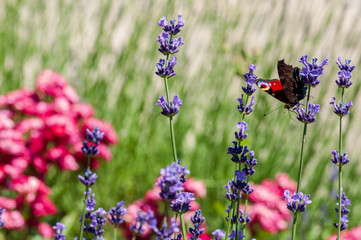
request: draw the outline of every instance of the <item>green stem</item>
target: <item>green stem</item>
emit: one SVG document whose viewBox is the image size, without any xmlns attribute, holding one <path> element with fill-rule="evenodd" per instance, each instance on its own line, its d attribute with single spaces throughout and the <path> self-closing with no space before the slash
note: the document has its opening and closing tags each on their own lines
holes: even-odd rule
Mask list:
<svg viewBox="0 0 361 240">
<path fill-rule="evenodd" d="M 297 217 L 297 213 L 294 213 L 293 218 L 292 234 L 292 239 L 296 239 L 296 227 Z"/>
<path fill-rule="evenodd" d="M 112 240 L 116 240 L 117 234 L 117 223 L 115 223 L 114 226 L 114 239 Z"/>
<path fill-rule="evenodd" d="M 185 223 L 183 215 L 183 213 L 181 213 L 180 216 L 181 225 L 182 229 L 183 240 L 187 240 L 186 230 Z"/>
<path fill-rule="evenodd" d="M 178 222 L 178 213 L 176 213 L 175 216 L 175 222 Z M 177 235 L 176 231 L 174 234 L 174 239 L 176 239 Z"/>
<path fill-rule="evenodd" d="M 177 153 L 175 140 L 174 131 L 173 121 L 172 117 L 168 118 L 170 119 L 170 130 L 171 138 L 173 153 L 173 158 L 174 162 L 177 162 L 178 156 L 177 158 Z"/>
<path fill-rule="evenodd" d="M 339 176 L 338 186 L 339 200 L 338 205 L 339 203 L 338 216 L 338 221 L 337 236 L 337 240 L 340 240 L 341 226 L 341 206 L 342 188 L 342 166 L 340 162 L 339 164 Z M 341 157 L 342 151 L 342 118 L 340 115 L 339 130 L 339 157 Z M 344 88 L 342 88 L 341 95 L 341 105 L 343 101 L 344 92 Z"/>
<path fill-rule="evenodd" d="M 83 206 L 81 222 L 80 236 L 79 239 L 83 239 L 83 232 L 85 221 L 85 211 L 86 207 L 87 193 L 89 188 L 87 185 L 86 188 L 83 204 L 84 202 Z M 90 169 L 90 155 L 88 155 L 87 167 L 87 171 L 91 170 Z"/>
<path fill-rule="evenodd" d="M 232 201 L 231 204 L 231 206 L 229 210 L 229 216 L 227 229 L 226 234 L 226 240 L 228 240 L 228 235 L 232 227 L 231 221 L 234 211 L 234 201 Z"/>
<path fill-rule="evenodd" d="M 239 212 L 239 205 L 240 201 L 239 200 L 241 196 L 240 197 L 241 192 L 239 189 L 238 194 L 238 198 L 236 212 L 237 210 L 236 217 L 236 235 L 235 239 L 238 239 L 238 228 L 239 230 L 238 224 L 239 220 L 238 222 Z"/>
<path fill-rule="evenodd" d="M 168 201 L 165 202 L 164 213 L 163 224 L 167 224 L 168 210 Z"/>
</svg>

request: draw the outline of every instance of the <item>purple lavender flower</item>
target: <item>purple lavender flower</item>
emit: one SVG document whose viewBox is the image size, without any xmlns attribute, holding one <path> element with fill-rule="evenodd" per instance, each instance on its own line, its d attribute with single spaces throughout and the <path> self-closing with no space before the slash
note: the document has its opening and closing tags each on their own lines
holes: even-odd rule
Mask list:
<svg viewBox="0 0 361 240">
<path fill-rule="evenodd" d="M 320 106 L 317 104 L 312 104 L 310 103 L 308 108 L 308 112 L 306 114 L 306 109 L 300 107 L 300 104 L 298 104 L 296 108 L 293 108 L 294 111 L 298 114 L 297 119 L 302 122 L 306 124 L 308 124 L 312 123 L 316 121 L 316 116 L 315 118 L 316 113 L 320 112 Z"/>
<path fill-rule="evenodd" d="M 139 211 L 137 213 L 137 217 L 134 223 L 130 225 L 130 231 L 135 235 L 144 233 L 144 224 L 147 223 L 148 223 L 151 229 L 154 224 L 156 227 L 156 219 L 155 219 L 153 211 L 150 210 L 148 213 Z"/>
<path fill-rule="evenodd" d="M 102 140 L 104 136 L 104 132 L 102 132 L 97 128 L 99 127 L 94 127 L 92 132 L 88 129 L 86 129 L 86 136 L 88 141 L 93 143 L 100 142 Z"/>
<path fill-rule="evenodd" d="M 250 188 L 249 183 L 247 186 L 242 189 L 242 192 L 247 195 L 251 194 L 252 192 L 253 194 L 254 189 L 252 188 Z"/>
<path fill-rule="evenodd" d="M 225 195 L 226 198 L 230 201 L 236 201 L 238 198 L 238 191 L 234 186 L 232 181 L 228 181 L 228 184 L 223 187 L 227 189 L 227 191 Z"/>
<path fill-rule="evenodd" d="M 156 41 L 160 43 L 160 47 L 158 50 L 165 55 L 173 54 L 178 52 L 179 51 L 178 47 L 179 47 L 182 45 L 184 45 L 183 38 L 184 37 L 174 38 L 170 39 L 169 33 L 165 32 L 161 34 L 160 33 L 157 40 Z"/>
<path fill-rule="evenodd" d="M 95 198 L 95 194 L 93 193 L 91 193 L 91 188 L 89 188 L 87 192 L 84 192 L 84 193 L 86 196 L 86 210 L 89 212 L 93 211 L 95 208 L 96 202 L 94 198 Z"/>
<path fill-rule="evenodd" d="M 231 239 L 229 240 L 236 240 L 236 233 L 233 229 L 232 232 L 228 237 Z M 242 240 L 245 236 L 244 237 L 243 232 L 244 231 L 240 230 L 238 232 L 238 240 Z"/>
<path fill-rule="evenodd" d="M 87 232 L 88 232 L 94 235 L 94 239 L 99 240 L 104 238 L 102 236 L 104 232 L 103 226 L 104 227 L 106 222 L 106 218 L 103 216 L 108 213 L 102 208 L 98 208 L 96 211 L 92 212 L 87 212 L 85 216 L 85 217 L 88 221 L 85 222 L 84 227 L 84 231 Z"/>
<path fill-rule="evenodd" d="M 231 160 L 236 163 L 244 163 L 247 161 L 248 157 L 247 158 L 247 153 L 249 153 L 248 147 L 240 145 L 240 143 L 236 141 L 233 141 L 234 146 L 231 146 L 226 149 L 228 150 L 227 154 L 231 154 L 232 156 Z"/>
<path fill-rule="evenodd" d="M 251 64 L 249 67 L 249 73 L 245 73 L 244 76 L 244 80 L 246 83 L 251 85 L 252 87 L 255 83 L 256 78 L 257 80 L 257 75 L 254 74 L 254 72 L 256 69 L 256 65 Z"/>
<path fill-rule="evenodd" d="M 166 63 L 165 59 L 160 59 L 158 63 L 156 64 L 157 70 L 157 72 L 155 72 L 157 75 L 163 78 L 167 77 L 168 79 L 172 77 L 176 74 L 173 68 L 177 63 L 177 59 L 176 57 L 172 57 L 170 61 L 169 61 L 167 66 L 166 67 Z"/>
<path fill-rule="evenodd" d="M 353 107 L 353 105 L 352 101 L 348 101 L 350 102 L 346 105 L 346 103 L 342 102 L 338 105 L 337 106 L 335 97 L 333 97 L 333 101 L 329 103 L 334 105 L 334 113 L 341 117 L 348 115 L 350 113 L 349 110 L 352 105 Z"/>
<path fill-rule="evenodd" d="M 346 164 L 350 161 L 348 158 L 348 156 L 346 152 L 344 152 L 344 154 L 340 156 L 339 152 L 335 150 L 332 150 L 331 153 L 332 153 L 334 157 L 332 158 L 331 159 L 331 160 L 334 164 L 338 166 L 342 166 Z"/>
<path fill-rule="evenodd" d="M 78 179 L 82 182 L 81 183 L 88 187 L 94 185 L 96 181 L 97 177 L 96 173 L 92 173 L 92 171 L 90 170 L 85 170 L 84 173 L 84 177 L 80 175 L 78 175 Z"/>
<path fill-rule="evenodd" d="M 4 227 L 5 223 L 3 219 L 2 220 L 1 215 L 7 210 L 5 209 L 0 207 L 0 228 Z"/>
<path fill-rule="evenodd" d="M 289 190 L 285 190 L 284 192 L 284 196 L 281 198 L 285 198 L 287 201 L 287 207 L 291 212 L 296 213 L 304 212 L 306 209 L 306 205 L 312 203 L 312 202 L 310 199 L 309 201 L 310 195 L 303 195 L 303 193 L 301 192 L 299 193 L 295 192 L 291 197 Z"/>
<path fill-rule="evenodd" d="M 170 203 L 170 207 L 172 210 L 173 211 L 177 213 L 184 213 L 190 210 L 191 209 L 190 202 L 195 200 L 194 195 L 193 193 L 187 192 L 179 192 L 181 193 L 177 193 L 176 198 Z"/>
<path fill-rule="evenodd" d="M 163 17 L 158 21 L 158 25 L 163 28 L 163 30 L 171 35 L 175 35 L 181 31 L 180 28 L 184 26 L 185 22 L 181 17 L 182 17 L 182 15 L 178 15 L 178 22 L 176 26 L 175 23 L 175 18 L 174 20 L 170 20 L 170 24 L 167 22 L 165 17 Z"/>
<path fill-rule="evenodd" d="M 345 64 L 342 64 L 342 58 L 340 57 L 338 57 L 338 61 L 336 61 L 336 63 L 339 67 L 340 71 L 338 73 L 339 81 L 335 81 L 339 88 L 347 88 L 351 86 L 353 82 L 349 80 L 352 76 L 352 73 L 351 73 L 355 68 L 357 66 L 350 66 L 351 60 L 345 60 Z"/>
<path fill-rule="evenodd" d="M 86 141 L 83 142 L 83 147 L 81 149 L 84 155 L 91 156 L 93 156 L 99 153 L 99 149 L 97 147 L 99 144 L 99 142 L 93 143 L 89 143 Z"/>
<path fill-rule="evenodd" d="M 242 97 L 237 99 L 238 103 L 239 101 L 239 106 L 238 104 L 237 108 L 240 114 L 244 114 L 247 115 L 251 113 L 252 112 L 253 112 L 252 106 L 253 106 L 257 103 L 254 101 L 254 97 L 252 97 L 250 102 L 248 106 L 246 106 L 243 102 L 243 94 L 240 96 Z"/>
<path fill-rule="evenodd" d="M 245 160 L 244 168 L 242 170 L 245 174 L 247 176 L 252 176 L 255 172 L 254 166 L 257 164 L 257 159 L 255 159 L 254 155 L 254 151 L 251 151 L 249 152 L 250 158 L 246 157 Z"/>
<path fill-rule="evenodd" d="M 183 184 L 186 180 L 185 175 L 191 173 L 187 169 L 186 170 L 187 166 L 183 167 L 179 164 L 181 162 L 180 161 L 177 163 L 172 163 L 172 165 L 168 165 L 165 169 L 161 169 L 160 173 L 161 173 L 162 177 L 161 177 L 156 185 L 160 186 L 161 190 L 160 195 L 165 201 L 174 200 L 178 192 L 183 190 Z"/>
<path fill-rule="evenodd" d="M 240 213 L 240 217 L 238 219 L 239 222 L 244 225 L 250 222 L 251 221 L 250 214 L 249 212 L 247 215 L 248 216 L 244 216 L 243 210 L 240 210 L 239 213 Z"/>
<path fill-rule="evenodd" d="M 347 228 L 348 226 L 347 222 L 349 222 L 347 214 L 351 211 L 350 210 L 346 208 L 351 205 L 351 202 L 347 197 L 343 191 L 342 190 L 341 201 L 341 230 L 343 230 Z M 339 217 L 339 209 L 337 208 L 335 208 L 335 210 L 337 213 L 337 220 Z M 334 225 L 337 229 L 338 227 L 338 223 L 334 223 Z M 337 195 L 337 200 L 339 200 L 339 195 Z M 335 204 L 338 205 L 338 204 L 339 203 Z"/>
<path fill-rule="evenodd" d="M 166 223 L 164 224 L 163 225 L 161 229 L 158 229 L 157 225 L 157 221 L 153 216 L 151 223 L 150 221 L 149 226 L 153 231 L 156 236 L 156 240 L 165 239 L 171 239 L 172 235 L 175 233 L 180 231 L 179 227 L 178 229 L 178 223 L 174 220 L 176 219 L 172 218 L 168 229 Z"/>
<path fill-rule="evenodd" d="M 116 207 L 112 207 L 109 211 L 110 218 L 107 219 L 113 224 L 120 224 L 124 222 L 124 220 L 123 216 L 127 214 L 127 208 L 125 208 L 125 205 L 123 201 L 119 201 L 121 202 L 118 202 Z"/>
<path fill-rule="evenodd" d="M 201 215 L 201 211 L 199 208 L 192 217 L 191 215 L 191 220 L 193 224 L 197 224 L 201 225 L 205 220 L 205 218 Z"/>
<path fill-rule="evenodd" d="M 236 170 L 235 173 L 236 178 L 233 182 L 234 187 L 239 190 L 241 190 L 247 186 L 247 182 L 244 180 L 247 180 L 247 178 L 244 172 L 242 171 Z"/>
<path fill-rule="evenodd" d="M 180 110 L 179 109 L 183 102 L 179 97 L 179 95 L 175 95 L 173 99 L 173 101 L 171 101 L 169 105 L 163 96 L 159 97 L 159 99 L 156 104 L 157 105 L 159 105 L 162 109 L 161 115 L 162 114 L 168 117 L 172 117 L 178 114 Z"/>
<path fill-rule="evenodd" d="M 245 140 L 248 135 L 248 134 L 244 132 L 247 130 L 248 130 L 248 126 L 246 122 L 242 121 L 238 122 L 237 126 L 239 129 L 239 133 L 235 132 L 235 136 L 236 140 L 240 142 L 241 141 Z"/>
<path fill-rule="evenodd" d="M 197 238 L 204 232 L 204 228 L 201 228 L 200 230 L 199 226 L 205 221 L 205 219 L 201 214 L 201 209 L 197 210 L 194 216 L 191 216 L 191 220 L 194 226 L 194 228 L 189 228 L 189 232 L 190 232 L 192 236 L 191 235 L 190 240 L 198 240 L 201 238 Z"/>
<path fill-rule="evenodd" d="M 302 69 L 301 73 L 300 73 L 302 80 L 306 86 L 310 86 L 314 87 L 318 85 L 320 81 L 319 76 L 323 75 L 323 67 L 328 64 L 328 59 L 326 58 L 322 61 L 321 65 L 318 66 L 316 63 L 318 59 L 313 57 L 312 62 L 313 63 L 308 63 L 308 55 L 304 55 L 306 56 L 302 56 L 299 62 L 305 65 Z"/>
<path fill-rule="evenodd" d="M 64 233 L 63 235 L 63 231 L 66 229 L 65 225 L 60 222 L 57 222 L 55 226 L 53 226 L 53 228 L 55 231 L 53 236 L 54 238 L 54 240 L 66 240 L 65 235 Z"/>
<path fill-rule="evenodd" d="M 214 240 L 222 240 L 223 237 L 224 239 L 225 235 L 224 231 L 220 229 L 216 229 L 216 230 L 212 232 L 212 235 L 215 237 Z"/>
<path fill-rule="evenodd" d="M 233 214 L 230 213 L 231 207 L 229 204 L 228 207 L 225 211 L 227 213 L 227 217 L 225 218 L 228 223 L 230 216 L 231 215 Z M 235 215 L 231 217 L 231 223 L 234 224 L 237 222 L 237 216 Z"/>
</svg>

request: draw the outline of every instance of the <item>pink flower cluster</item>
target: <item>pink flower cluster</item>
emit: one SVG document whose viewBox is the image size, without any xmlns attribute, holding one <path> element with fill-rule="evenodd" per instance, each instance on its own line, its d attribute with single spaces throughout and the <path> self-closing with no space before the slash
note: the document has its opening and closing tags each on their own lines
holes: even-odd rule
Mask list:
<svg viewBox="0 0 361 240">
<path fill-rule="evenodd" d="M 147 212 L 150 210 L 154 212 L 155 216 L 160 223 L 163 219 L 164 207 L 164 202 L 160 196 L 160 189 L 157 185 L 154 188 L 148 191 L 145 195 L 144 199 L 139 199 L 132 203 L 127 206 L 127 212 L 128 214 L 124 216 L 125 222 L 126 224 L 122 225 L 123 229 L 124 236 L 128 239 L 132 239 L 132 234 L 129 229 L 130 225 L 134 222 L 137 216 L 138 211 L 142 211 Z M 183 184 L 184 192 L 193 192 L 196 198 L 205 198 L 206 194 L 206 186 L 202 181 L 187 177 L 187 181 Z M 185 221 L 191 224 L 190 217 L 195 214 L 195 211 L 199 209 L 200 205 L 195 201 L 191 201 L 191 210 L 184 214 Z M 151 238 L 151 230 L 146 226 L 145 230 L 141 238 L 146 240 Z M 200 236 L 200 238 L 205 240 L 212 239 L 205 233 Z"/>
<path fill-rule="evenodd" d="M 341 232 L 341 234 L 340 238 L 346 240 L 357 240 L 361 239 L 361 226 L 357 226 L 349 230 L 345 230 Z M 337 238 L 337 233 L 334 234 L 328 238 L 326 239 L 329 240 L 336 240 Z"/>
<path fill-rule="evenodd" d="M 285 201 L 282 197 L 284 195 L 284 191 L 288 189 L 291 193 L 296 191 L 296 183 L 290 179 L 288 175 L 284 173 L 280 173 L 276 175 L 275 180 L 267 179 L 263 180 L 261 184 L 252 186 L 255 190 L 251 195 L 250 193 L 249 198 L 251 205 L 247 206 L 247 212 L 251 212 L 250 216 L 252 220 L 249 224 L 251 231 L 255 233 L 263 230 L 271 234 L 275 234 L 288 228 L 288 224 L 292 217 L 289 210 L 287 209 Z"/>
<path fill-rule="evenodd" d="M 0 207 L 5 208 L 6 212 L 2 216 L 5 222 L 5 229 L 22 229 L 26 225 L 30 227 L 37 227 L 39 232 L 45 237 L 52 237 L 53 229 L 46 223 L 41 223 L 41 217 L 56 213 L 56 208 L 49 197 L 51 191 L 43 181 L 50 165 L 56 165 L 62 170 L 77 170 L 82 163 L 86 160 L 81 151 L 83 136 L 86 128 L 93 129 L 94 125 L 106 133 L 103 143 L 99 146 L 100 150 L 99 158 L 92 160 L 93 168 L 99 166 L 101 160 L 110 161 L 112 157 L 107 144 L 113 144 L 117 142 L 117 135 L 113 128 L 110 124 L 94 118 L 94 111 L 91 105 L 80 102 L 76 92 L 62 76 L 50 70 L 45 70 L 37 77 L 36 90 L 20 89 L 1 96 L 0 97 Z"/>
</svg>

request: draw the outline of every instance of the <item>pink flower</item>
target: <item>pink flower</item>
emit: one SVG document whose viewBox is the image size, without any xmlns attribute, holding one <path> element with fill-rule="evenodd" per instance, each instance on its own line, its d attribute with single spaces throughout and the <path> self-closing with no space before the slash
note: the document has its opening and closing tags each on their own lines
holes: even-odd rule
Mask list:
<svg viewBox="0 0 361 240">
<path fill-rule="evenodd" d="M 45 238 L 52 238 L 54 233 L 54 231 L 52 227 L 47 223 L 43 223 L 43 222 L 38 225 L 38 231 L 41 236 Z"/>
<path fill-rule="evenodd" d="M 290 178 L 287 174 L 283 173 L 278 173 L 275 178 L 278 185 L 282 190 L 283 193 L 285 189 L 286 190 L 289 190 L 291 192 L 295 192 L 297 187 L 297 183 L 290 179 Z"/>
<path fill-rule="evenodd" d="M 15 125 L 14 121 L 7 116 L 2 114 L 0 114 L 0 130 L 9 129 L 13 128 Z"/>
<path fill-rule="evenodd" d="M 52 201 L 46 197 L 45 196 L 41 196 L 37 198 L 32 202 L 31 203 L 32 214 L 36 217 L 51 215 L 56 213 L 56 208 Z"/>
<path fill-rule="evenodd" d="M 53 71 L 48 69 L 41 72 L 37 78 L 36 83 L 36 87 L 37 91 L 41 92 L 54 97 L 64 96 L 63 90 L 66 85 L 67 87 L 67 81 L 59 74 Z"/>
<path fill-rule="evenodd" d="M 79 166 L 75 159 L 71 154 L 68 154 L 60 158 L 59 163 L 59 167 L 60 165 L 61 169 L 66 170 L 74 171 L 78 169 L 79 167 Z"/>
<path fill-rule="evenodd" d="M 8 210 L 15 209 L 17 204 L 16 205 L 16 200 L 11 198 L 0 196 L 0 207 L 3 208 L 7 209 Z"/>
<path fill-rule="evenodd" d="M 7 211 L 2 214 L 2 217 L 5 223 L 5 228 L 8 229 L 21 229 L 24 227 L 25 223 L 25 221 L 23 217 L 19 211 Z"/>
<path fill-rule="evenodd" d="M 341 239 L 350 240 L 359 240 L 361 235 L 361 226 L 357 226 L 349 230 L 345 230 L 341 232 Z M 326 239 L 328 240 L 336 240 L 337 236 L 337 233 L 336 233 L 331 236 Z"/>
<path fill-rule="evenodd" d="M 93 117 L 94 111 L 93 107 L 91 105 L 84 103 L 78 103 L 73 105 L 73 110 L 72 110 L 76 115 L 77 118 L 81 118 L 85 119 Z"/>
<path fill-rule="evenodd" d="M 189 177 L 185 183 L 183 185 L 185 193 L 186 192 L 190 192 L 194 193 L 197 198 L 204 198 L 206 195 L 207 191 L 206 186 L 204 182 L 200 180 L 196 180 L 192 178 Z"/>
</svg>

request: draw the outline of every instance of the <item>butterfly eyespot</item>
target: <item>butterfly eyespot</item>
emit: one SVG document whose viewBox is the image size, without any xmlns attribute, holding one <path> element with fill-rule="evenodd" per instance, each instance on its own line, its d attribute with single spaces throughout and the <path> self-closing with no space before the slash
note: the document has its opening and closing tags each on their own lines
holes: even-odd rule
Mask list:
<svg viewBox="0 0 361 240">
<path fill-rule="evenodd" d="M 270 85 L 267 83 L 263 81 L 258 81 L 257 84 L 258 87 L 265 91 L 269 90 L 270 89 Z"/>
</svg>

